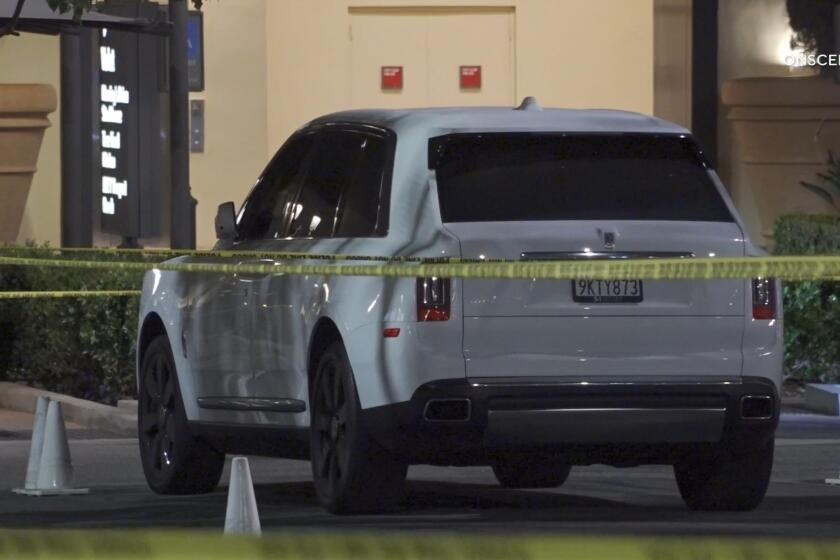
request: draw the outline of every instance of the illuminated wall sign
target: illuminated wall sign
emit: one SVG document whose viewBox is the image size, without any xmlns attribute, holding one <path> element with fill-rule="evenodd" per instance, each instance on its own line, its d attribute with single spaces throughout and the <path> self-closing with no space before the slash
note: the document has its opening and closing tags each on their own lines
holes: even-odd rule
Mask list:
<svg viewBox="0 0 840 560">
<path fill-rule="evenodd" d="M 99 211 L 99 228 L 102 232 L 136 238 L 158 236 L 161 232 L 163 208 L 162 201 L 161 168 L 165 169 L 161 144 L 160 94 L 164 86 L 158 69 L 162 68 L 165 37 L 103 28 L 98 34 L 98 56 L 93 69 L 99 78 L 93 92 L 93 117 L 99 141 L 94 154 L 94 191 Z M 122 16 L 154 18 L 159 6 L 129 3 L 100 4 L 104 11 Z"/>
<path fill-rule="evenodd" d="M 126 122 L 126 115 L 131 105 L 131 95 L 125 85 L 124 78 L 117 74 L 117 46 L 108 42 L 108 29 L 102 29 L 99 47 L 99 70 L 100 74 L 99 97 L 99 123 L 101 131 L 102 159 L 101 187 L 102 203 L 101 210 L 103 217 L 112 217 L 117 215 L 117 203 L 128 197 L 128 167 L 121 139 L 125 132 Z"/>
<path fill-rule="evenodd" d="M 130 155 L 126 153 L 132 146 L 122 141 L 128 137 L 128 127 L 136 123 L 128 122 L 136 117 L 130 87 L 130 72 L 122 67 L 130 63 L 127 56 L 123 56 L 118 34 L 102 28 L 100 39 L 99 55 L 100 69 L 99 108 L 101 136 L 101 165 L 100 184 L 102 225 L 104 230 L 123 234 L 126 217 L 127 197 L 135 187 L 130 167 Z"/>
<path fill-rule="evenodd" d="M 403 87 L 403 66 L 381 66 L 381 90 L 401 90 Z"/>
<path fill-rule="evenodd" d="M 460 80 L 460 89 L 480 89 L 482 82 L 482 73 L 481 66 L 475 65 L 468 65 L 466 66 L 462 65 L 459 72 Z"/>
</svg>

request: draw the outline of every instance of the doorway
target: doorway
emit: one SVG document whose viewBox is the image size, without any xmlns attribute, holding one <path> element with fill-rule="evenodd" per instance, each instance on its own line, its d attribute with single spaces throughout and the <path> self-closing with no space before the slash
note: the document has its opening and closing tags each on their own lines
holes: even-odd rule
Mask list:
<svg viewBox="0 0 840 560">
<path fill-rule="evenodd" d="M 353 107 L 405 108 L 409 107 L 514 105 L 516 97 L 515 58 L 515 10 L 511 7 L 441 8 L 350 8 L 351 102 Z M 394 83 L 384 84 L 382 78 L 383 67 L 399 68 L 401 87 Z"/>
</svg>

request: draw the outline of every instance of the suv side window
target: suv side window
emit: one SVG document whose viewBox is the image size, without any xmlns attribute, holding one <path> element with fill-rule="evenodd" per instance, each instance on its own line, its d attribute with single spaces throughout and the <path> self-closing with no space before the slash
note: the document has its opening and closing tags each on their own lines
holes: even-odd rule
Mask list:
<svg viewBox="0 0 840 560">
<path fill-rule="evenodd" d="M 311 134 L 291 139 L 275 156 L 253 189 L 240 210 L 237 223 L 240 240 L 248 240 L 284 237 L 288 235 L 288 227 L 297 209 L 294 202 L 299 190 L 301 179 L 306 167 L 307 156 L 313 143 L 313 138 Z"/>
<path fill-rule="evenodd" d="M 384 193 L 386 177 L 386 164 L 388 157 L 389 145 L 385 137 L 376 135 L 364 134 L 360 147 L 360 158 L 353 180 L 348 183 L 342 195 L 335 231 L 335 237 L 365 237 L 386 234 L 387 219 L 380 220 L 381 206 L 387 205 L 388 200 Z M 385 217 L 389 209 L 385 208 Z"/>
<path fill-rule="evenodd" d="M 304 181 L 290 229 L 290 235 L 294 237 L 315 238 L 332 237 L 338 215 L 338 210 L 343 194 L 352 182 L 360 162 L 362 154 L 362 146 L 366 139 L 364 135 L 350 131 L 325 131 L 318 135 L 315 151 L 309 171 Z"/>
</svg>

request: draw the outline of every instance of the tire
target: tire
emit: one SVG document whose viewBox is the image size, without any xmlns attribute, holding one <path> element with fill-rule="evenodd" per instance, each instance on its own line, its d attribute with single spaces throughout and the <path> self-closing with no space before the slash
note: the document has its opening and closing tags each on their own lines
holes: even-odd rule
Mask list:
<svg viewBox="0 0 840 560">
<path fill-rule="evenodd" d="M 343 345 L 334 342 L 320 358 L 310 392 L 311 426 L 310 430 L 311 460 L 314 486 L 320 503 L 329 511 L 336 514 L 377 512 L 391 510 L 402 501 L 407 465 L 382 448 L 371 438 L 364 424 L 353 373 Z"/>
<path fill-rule="evenodd" d="M 176 370 L 168 338 L 163 334 L 152 341 L 143 355 L 141 363 L 138 410 L 138 433 L 142 466 L 148 486 L 157 494 L 195 494 L 212 492 L 219 482 L 224 465 L 225 455 L 217 451 L 204 441 L 193 436 L 189 429 L 177 379 Z"/>
<path fill-rule="evenodd" d="M 773 461 L 774 449 L 774 442 L 772 438 L 768 443 L 758 448 L 738 454 L 722 452 L 693 457 L 676 463 L 674 469 L 677 482 L 681 495 L 690 509 L 713 511 L 747 511 L 755 509 L 763 500 L 769 484 Z"/>
<path fill-rule="evenodd" d="M 571 470 L 571 465 L 551 458 L 522 455 L 503 459 L 496 462 L 492 465 L 493 472 L 500 485 L 506 488 L 524 489 L 529 488 L 554 488 L 563 484 L 567 479 Z"/>
</svg>

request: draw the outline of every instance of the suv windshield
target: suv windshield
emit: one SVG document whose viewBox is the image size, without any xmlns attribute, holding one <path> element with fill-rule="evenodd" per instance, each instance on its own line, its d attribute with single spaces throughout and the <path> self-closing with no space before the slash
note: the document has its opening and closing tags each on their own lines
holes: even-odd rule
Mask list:
<svg viewBox="0 0 840 560">
<path fill-rule="evenodd" d="M 527 221 L 550 220 L 674 220 L 732 222 L 733 218 L 707 171 L 701 155 L 692 141 L 686 137 L 637 134 L 596 135 L 510 133 L 504 134 L 455 134 L 431 139 L 429 147 L 430 167 L 435 168 L 443 222 Z"/>
</svg>

